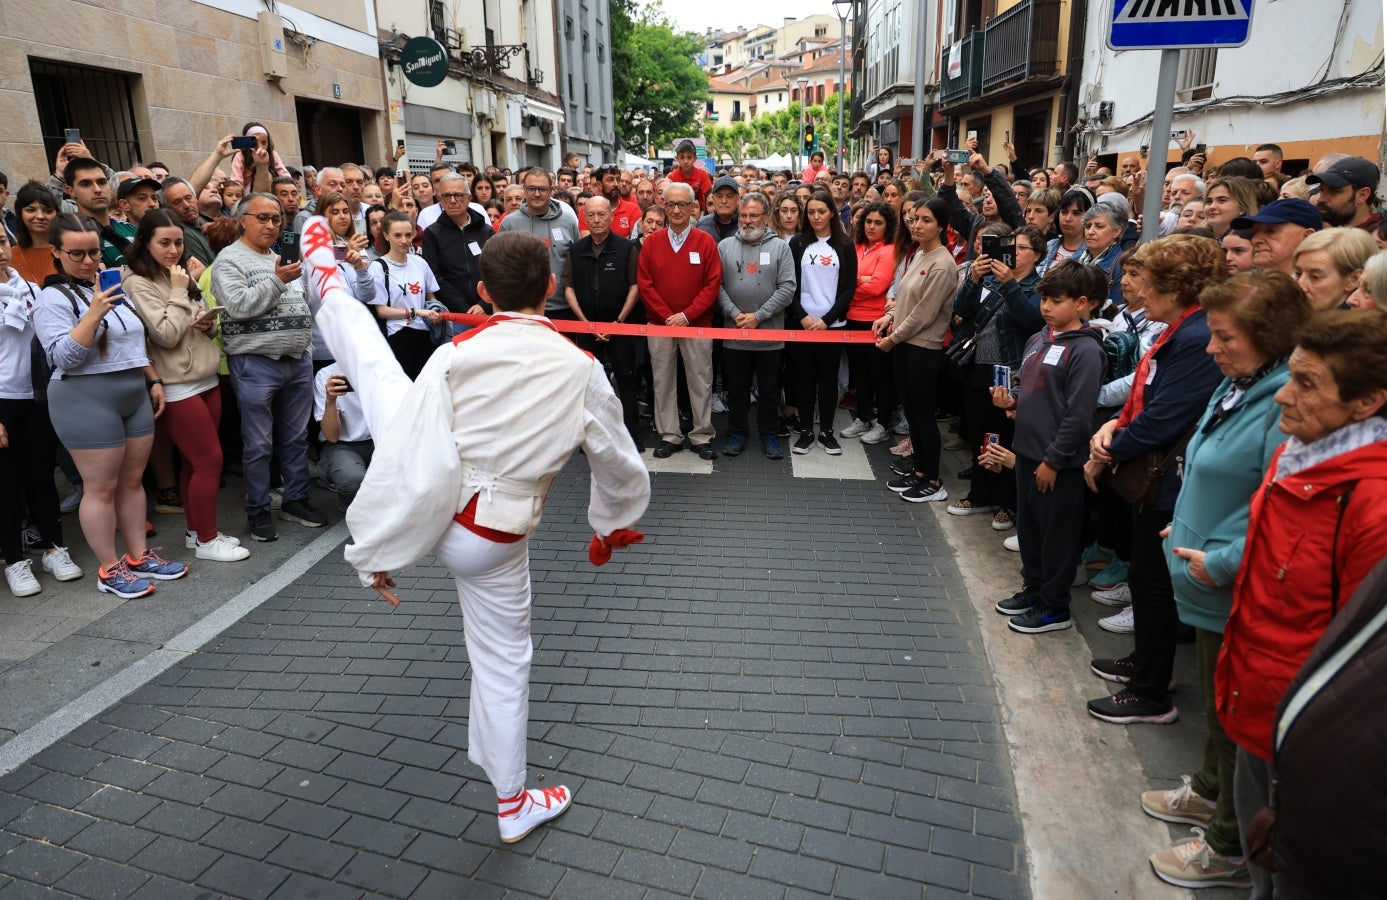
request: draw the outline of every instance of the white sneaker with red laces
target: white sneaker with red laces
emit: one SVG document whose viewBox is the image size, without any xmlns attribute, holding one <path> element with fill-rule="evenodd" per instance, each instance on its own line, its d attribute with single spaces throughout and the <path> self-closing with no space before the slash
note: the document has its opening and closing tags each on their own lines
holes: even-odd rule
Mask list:
<svg viewBox="0 0 1387 900">
<path fill-rule="evenodd" d="M 564 785 L 524 791 L 512 798 L 498 798 L 498 822 L 501 841 L 513 844 L 523 839 L 538 826 L 559 816 L 571 805 L 572 794 Z"/>
</svg>

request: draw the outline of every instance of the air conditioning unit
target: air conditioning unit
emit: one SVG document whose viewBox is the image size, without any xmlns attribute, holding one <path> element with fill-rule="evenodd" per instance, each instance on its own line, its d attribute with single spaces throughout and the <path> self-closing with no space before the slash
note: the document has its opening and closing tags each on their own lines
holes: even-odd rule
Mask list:
<svg viewBox="0 0 1387 900">
<path fill-rule="evenodd" d="M 554 130 L 554 122 L 549 119 L 540 119 L 540 129 L 543 134 L 552 134 Z"/>
<path fill-rule="evenodd" d="M 461 50 L 467 46 L 467 37 L 465 29 L 449 28 L 445 33 L 447 49 L 451 51 Z"/>
<path fill-rule="evenodd" d="M 278 79 L 286 77 L 289 73 L 283 20 L 280 15 L 267 11 L 263 11 L 258 14 L 258 25 L 261 47 L 262 68 L 265 78 Z"/>
</svg>

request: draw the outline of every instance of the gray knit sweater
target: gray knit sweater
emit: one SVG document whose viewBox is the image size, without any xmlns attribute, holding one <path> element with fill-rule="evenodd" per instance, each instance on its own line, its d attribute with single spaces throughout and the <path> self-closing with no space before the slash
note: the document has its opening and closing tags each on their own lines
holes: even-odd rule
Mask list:
<svg viewBox="0 0 1387 900">
<path fill-rule="evenodd" d="M 275 275 L 275 255 L 271 253 L 260 254 L 241 240 L 223 249 L 212 266 L 212 292 L 217 301 L 226 308 L 221 325 L 225 350 L 228 355 L 250 354 L 277 357 L 299 358 L 312 349 L 312 322 L 308 304 L 297 283 L 285 284 Z"/>
</svg>

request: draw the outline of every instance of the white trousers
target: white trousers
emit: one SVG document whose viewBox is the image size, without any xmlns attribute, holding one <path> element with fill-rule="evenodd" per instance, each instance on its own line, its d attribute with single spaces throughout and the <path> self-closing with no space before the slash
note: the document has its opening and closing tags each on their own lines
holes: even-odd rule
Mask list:
<svg viewBox="0 0 1387 900">
<path fill-rule="evenodd" d="M 435 548 L 435 555 L 455 576 L 464 623 L 464 632 L 472 673 L 469 707 L 468 758 L 485 770 L 499 797 L 511 797 L 524 788 L 526 778 L 529 677 L 533 649 L 530 629 L 531 587 L 528 563 L 528 538 L 512 543 L 496 543 L 453 523 Z"/>
</svg>

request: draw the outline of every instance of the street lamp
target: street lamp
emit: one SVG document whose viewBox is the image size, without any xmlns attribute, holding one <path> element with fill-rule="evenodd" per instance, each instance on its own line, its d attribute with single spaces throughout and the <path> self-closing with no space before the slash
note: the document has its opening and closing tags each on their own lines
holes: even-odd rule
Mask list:
<svg viewBox="0 0 1387 900">
<path fill-rule="evenodd" d="M 644 116 L 639 120 L 644 127 L 645 135 L 645 146 L 647 159 L 653 158 L 650 142 L 650 127 L 652 123 L 652 118 L 648 116 Z"/>
<path fill-rule="evenodd" d="M 840 20 L 840 62 L 838 86 L 838 124 L 836 136 L 836 160 L 835 171 L 840 173 L 844 171 L 844 162 L 843 158 L 844 148 L 844 97 L 846 42 L 846 20 L 855 0 L 833 0 L 833 7 Z"/>
<path fill-rule="evenodd" d="M 801 105 L 799 128 L 799 138 L 795 156 L 798 168 L 803 169 L 803 162 L 802 155 L 804 146 L 805 126 L 807 103 L 807 87 L 809 80 L 806 76 L 800 76 L 797 80 Z"/>
</svg>

